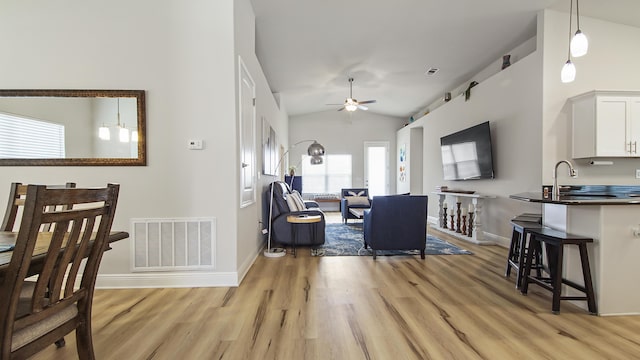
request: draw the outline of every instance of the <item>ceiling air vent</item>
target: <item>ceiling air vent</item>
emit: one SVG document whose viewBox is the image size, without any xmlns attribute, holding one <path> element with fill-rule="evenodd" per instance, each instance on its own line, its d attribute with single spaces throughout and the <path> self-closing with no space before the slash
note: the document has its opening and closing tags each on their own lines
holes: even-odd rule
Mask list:
<svg viewBox="0 0 640 360">
<path fill-rule="evenodd" d="M 430 68 L 425 72 L 425 75 L 429 76 L 433 75 L 440 70 L 437 68 L 432 68 L 434 67 Z"/>
</svg>

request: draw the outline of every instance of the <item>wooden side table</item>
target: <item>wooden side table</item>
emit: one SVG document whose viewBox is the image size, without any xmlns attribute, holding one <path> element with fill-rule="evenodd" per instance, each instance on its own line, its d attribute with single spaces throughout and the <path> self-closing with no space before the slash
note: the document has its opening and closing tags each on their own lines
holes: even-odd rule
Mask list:
<svg viewBox="0 0 640 360">
<path fill-rule="evenodd" d="M 295 258 L 297 256 L 296 251 L 297 235 L 298 227 L 302 224 L 312 224 L 312 236 L 314 236 L 315 238 L 317 223 L 321 222 L 322 218 L 320 215 L 288 215 L 287 218 L 287 222 L 291 224 L 291 232 L 293 248 L 293 254 Z"/>
</svg>

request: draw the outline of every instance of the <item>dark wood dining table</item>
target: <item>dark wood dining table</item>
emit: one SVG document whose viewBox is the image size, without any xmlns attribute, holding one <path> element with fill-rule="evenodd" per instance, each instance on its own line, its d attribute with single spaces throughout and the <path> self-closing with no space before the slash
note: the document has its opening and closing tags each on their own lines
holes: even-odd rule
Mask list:
<svg viewBox="0 0 640 360">
<path fill-rule="evenodd" d="M 42 262 L 48 250 L 51 237 L 51 232 L 41 232 L 38 237 L 31 262 L 31 264 L 37 266 L 38 262 Z M 12 258 L 13 251 L 0 252 L 0 278 L 1 280 Z M 12 245 L 15 244 L 18 233 L 16 232 L 0 232 L 0 244 Z M 112 231 L 109 236 L 108 241 L 109 244 L 129 237 L 129 233 L 124 231 Z M 106 249 L 109 250 L 110 246 Z"/>
</svg>

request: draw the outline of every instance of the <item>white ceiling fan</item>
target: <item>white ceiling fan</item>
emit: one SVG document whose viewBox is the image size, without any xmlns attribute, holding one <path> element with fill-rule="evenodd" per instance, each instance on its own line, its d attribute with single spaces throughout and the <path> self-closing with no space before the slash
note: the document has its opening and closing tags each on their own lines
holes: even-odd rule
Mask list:
<svg viewBox="0 0 640 360">
<path fill-rule="evenodd" d="M 368 107 L 363 105 L 364 104 L 376 103 L 376 100 L 357 101 L 357 100 L 353 98 L 352 91 L 352 84 L 354 80 L 351 76 L 348 80 L 350 85 L 350 90 L 349 97 L 345 100 L 344 104 L 326 104 L 329 105 L 341 105 L 343 106 L 337 110 L 339 111 L 346 110 L 350 112 L 356 111 L 358 109 L 364 110 L 368 110 Z"/>
</svg>

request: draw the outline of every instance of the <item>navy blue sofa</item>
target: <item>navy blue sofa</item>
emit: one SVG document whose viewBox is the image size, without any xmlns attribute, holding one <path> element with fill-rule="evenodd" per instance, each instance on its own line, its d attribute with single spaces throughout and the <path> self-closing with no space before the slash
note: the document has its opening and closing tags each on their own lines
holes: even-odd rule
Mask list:
<svg viewBox="0 0 640 360">
<path fill-rule="evenodd" d="M 271 185 L 275 184 L 273 195 L 274 198 L 272 212 L 272 244 L 277 243 L 285 245 L 293 245 L 291 224 L 286 219 L 288 215 L 298 215 L 305 214 L 322 216 L 321 222 L 316 224 L 297 224 L 296 235 L 297 233 L 296 246 L 310 246 L 321 245 L 325 243 L 325 223 L 324 213 L 317 207 L 317 203 L 312 201 L 305 201 L 305 206 L 307 206 L 307 210 L 291 212 L 286 200 L 286 196 L 291 193 L 291 189 L 287 183 L 280 181 L 276 181 L 267 187 L 263 193 L 263 213 L 264 225 L 268 230 L 269 208 L 270 204 L 269 199 L 271 192 Z M 265 240 L 267 239 L 267 235 L 265 235 Z"/>
<path fill-rule="evenodd" d="M 412 195 L 393 195 L 391 196 L 377 196 L 373 198 L 370 210 L 365 211 L 363 223 L 365 248 L 369 245 L 373 251 L 373 259 L 376 259 L 376 250 L 420 250 L 421 258 L 425 259 L 425 249 L 427 233 L 427 211 L 428 197 L 422 195 L 418 196 Z"/>
</svg>

